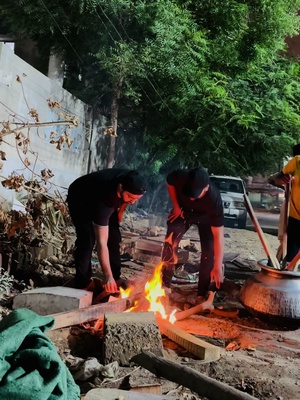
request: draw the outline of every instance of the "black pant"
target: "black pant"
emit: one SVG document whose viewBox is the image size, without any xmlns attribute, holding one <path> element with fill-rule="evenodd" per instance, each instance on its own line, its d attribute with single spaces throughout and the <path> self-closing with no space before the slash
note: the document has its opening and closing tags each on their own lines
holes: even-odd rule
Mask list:
<svg viewBox="0 0 300 400">
<path fill-rule="evenodd" d="M 290 262 L 296 255 L 299 252 L 300 248 L 300 220 L 291 217 L 288 218 L 287 235 L 287 261 Z"/>
<path fill-rule="evenodd" d="M 91 259 L 95 244 L 95 235 L 92 221 L 88 211 L 84 206 L 72 199 L 68 198 L 69 212 L 76 230 L 75 252 L 74 253 L 76 273 L 75 276 L 75 284 L 77 288 L 85 288 L 90 281 L 92 272 Z M 108 246 L 110 262 L 113 276 L 116 281 L 120 278 L 121 271 L 120 248 L 121 237 L 118 220 L 118 214 L 116 210 L 111 216 L 109 220 L 109 227 Z"/>
<path fill-rule="evenodd" d="M 174 266 L 177 262 L 177 255 L 178 245 L 183 236 L 192 225 L 197 225 L 201 244 L 201 258 L 199 266 L 198 295 L 203 297 L 209 289 L 210 281 L 210 274 L 214 265 L 214 241 L 210 223 L 204 218 L 191 215 L 184 219 L 180 217 L 171 223 L 168 220 L 167 229 L 166 240 L 164 244 L 162 255 L 163 266 L 162 271 L 162 278 L 164 286 L 170 286 L 174 270 Z"/>
</svg>

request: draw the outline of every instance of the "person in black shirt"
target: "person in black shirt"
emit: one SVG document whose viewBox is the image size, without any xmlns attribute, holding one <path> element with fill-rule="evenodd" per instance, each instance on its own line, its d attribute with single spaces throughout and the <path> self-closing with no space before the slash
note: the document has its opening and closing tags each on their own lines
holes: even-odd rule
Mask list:
<svg viewBox="0 0 300 400">
<path fill-rule="evenodd" d="M 104 289 L 110 293 L 118 292 L 118 281 L 120 278 L 121 271 L 120 248 L 121 236 L 119 228 L 123 213 L 127 205 L 132 204 L 142 197 L 146 190 L 145 179 L 137 171 L 122 169 L 106 169 L 99 171 L 90 173 L 75 180 L 69 187 L 67 199 L 70 215 L 76 230 L 75 255 L 74 253 L 76 271 L 75 278 L 75 286 L 78 288 L 86 288 L 90 282 L 92 270 L 91 265 L 91 260 L 92 252 L 96 243 L 98 257 L 104 276 Z"/>
<path fill-rule="evenodd" d="M 221 197 L 219 191 L 210 180 L 206 169 L 199 167 L 189 171 L 185 170 L 176 170 L 170 173 L 167 177 L 167 185 L 173 208 L 168 216 L 166 237 L 163 249 L 162 256 L 163 265 L 162 270 L 162 278 L 164 287 L 170 287 L 174 270 L 174 266 L 177 262 L 177 253 L 178 245 L 183 236 L 192 225 L 197 225 L 201 244 L 201 258 L 199 268 L 198 293 L 199 303 L 206 295 L 211 281 L 215 282 L 217 289 L 223 281 L 224 228 L 223 209 Z"/>
</svg>

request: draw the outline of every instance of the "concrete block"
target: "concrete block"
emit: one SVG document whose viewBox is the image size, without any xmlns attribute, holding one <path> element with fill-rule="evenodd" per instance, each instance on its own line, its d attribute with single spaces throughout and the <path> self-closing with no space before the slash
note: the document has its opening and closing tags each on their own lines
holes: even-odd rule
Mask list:
<svg viewBox="0 0 300 400">
<path fill-rule="evenodd" d="M 130 312 L 126 313 L 106 314 L 104 318 L 103 360 L 105 365 L 117 360 L 121 366 L 126 366 L 130 365 L 130 359 L 135 355 L 140 354 L 143 350 L 152 352 L 158 356 L 163 356 L 163 346 L 160 331 L 156 321 L 155 314 L 152 312 Z"/>
<path fill-rule="evenodd" d="M 161 262 L 161 257 L 159 256 L 148 254 L 147 255 L 144 251 L 136 250 L 135 249 L 134 255 L 134 259 L 137 261 L 145 263 L 150 263 L 156 265 Z"/>
<path fill-rule="evenodd" d="M 22 308 L 28 308 L 40 315 L 48 315 L 77 309 L 90 306 L 92 302 L 93 293 L 85 290 L 70 288 L 62 286 L 50 287 L 36 288 L 17 295 L 13 301 L 13 309 Z"/>
<path fill-rule="evenodd" d="M 149 252 L 147 253 L 152 254 L 158 255 L 160 256 L 162 251 L 163 243 L 155 241 L 144 239 L 138 239 L 135 244 L 135 247 L 137 250 Z"/>
</svg>

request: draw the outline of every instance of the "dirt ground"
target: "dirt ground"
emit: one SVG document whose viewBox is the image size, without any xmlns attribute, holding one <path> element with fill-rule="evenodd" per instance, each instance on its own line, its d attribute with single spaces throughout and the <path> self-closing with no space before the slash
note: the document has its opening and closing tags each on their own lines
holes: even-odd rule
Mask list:
<svg viewBox="0 0 300 400">
<path fill-rule="evenodd" d="M 165 358 L 187 366 L 260 399 L 285 400 L 300 400 L 300 342 L 299 329 L 291 329 L 271 325 L 254 317 L 246 311 L 238 301 L 238 293 L 245 280 L 241 279 L 228 279 L 225 272 L 225 281 L 217 295 L 222 301 L 227 301 L 238 306 L 239 314 L 234 317 L 224 317 L 212 313 L 193 316 L 181 321 L 176 322 L 176 326 L 190 333 L 219 347 L 221 351 L 221 356 L 219 360 L 211 362 L 203 362 L 167 338 L 163 336 L 164 354 Z M 92 325 L 86 325 L 56 330 L 48 333 L 50 338 L 56 345 L 60 355 L 64 360 L 71 355 L 85 358 L 100 356 L 101 338 L 94 329 Z M 229 228 L 225 228 L 225 253 L 238 253 L 241 260 L 256 261 L 265 258 L 265 254 L 256 232 Z M 196 400 L 204 398 L 175 383 L 164 379 L 160 379 L 163 394 L 171 394 L 177 399 Z M 115 379 L 98 382 L 97 387 L 107 387 L 122 388 L 123 377 L 138 374 L 135 368 L 124 367 L 119 369 L 118 375 Z M 186 298 L 196 295 L 196 286 L 174 285 L 173 291 L 186 294 Z M 95 382 L 80 382 L 83 394 L 95 387 Z M 266 234 L 268 240 L 272 248 L 276 252 L 278 245 L 277 237 Z M 196 252 L 190 254 L 190 262 L 196 264 L 200 255 Z M 187 236 L 197 238 L 197 232 L 190 230 Z M 132 275 L 132 270 L 123 269 L 123 276 Z"/>
</svg>

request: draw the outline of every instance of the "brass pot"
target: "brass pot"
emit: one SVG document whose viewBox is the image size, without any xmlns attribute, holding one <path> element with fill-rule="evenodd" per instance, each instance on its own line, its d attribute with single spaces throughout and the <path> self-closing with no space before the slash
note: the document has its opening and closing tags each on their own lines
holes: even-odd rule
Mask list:
<svg viewBox="0 0 300 400">
<path fill-rule="evenodd" d="M 267 260 L 259 260 L 258 265 L 262 270 L 246 280 L 239 293 L 239 299 L 246 309 L 255 316 L 261 319 L 267 320 L 276 324 L 285 325 L 300 325 L 300 272 L 286 271 L 278 270 L 271 267 L 267 266 Z"/>
</svg>

